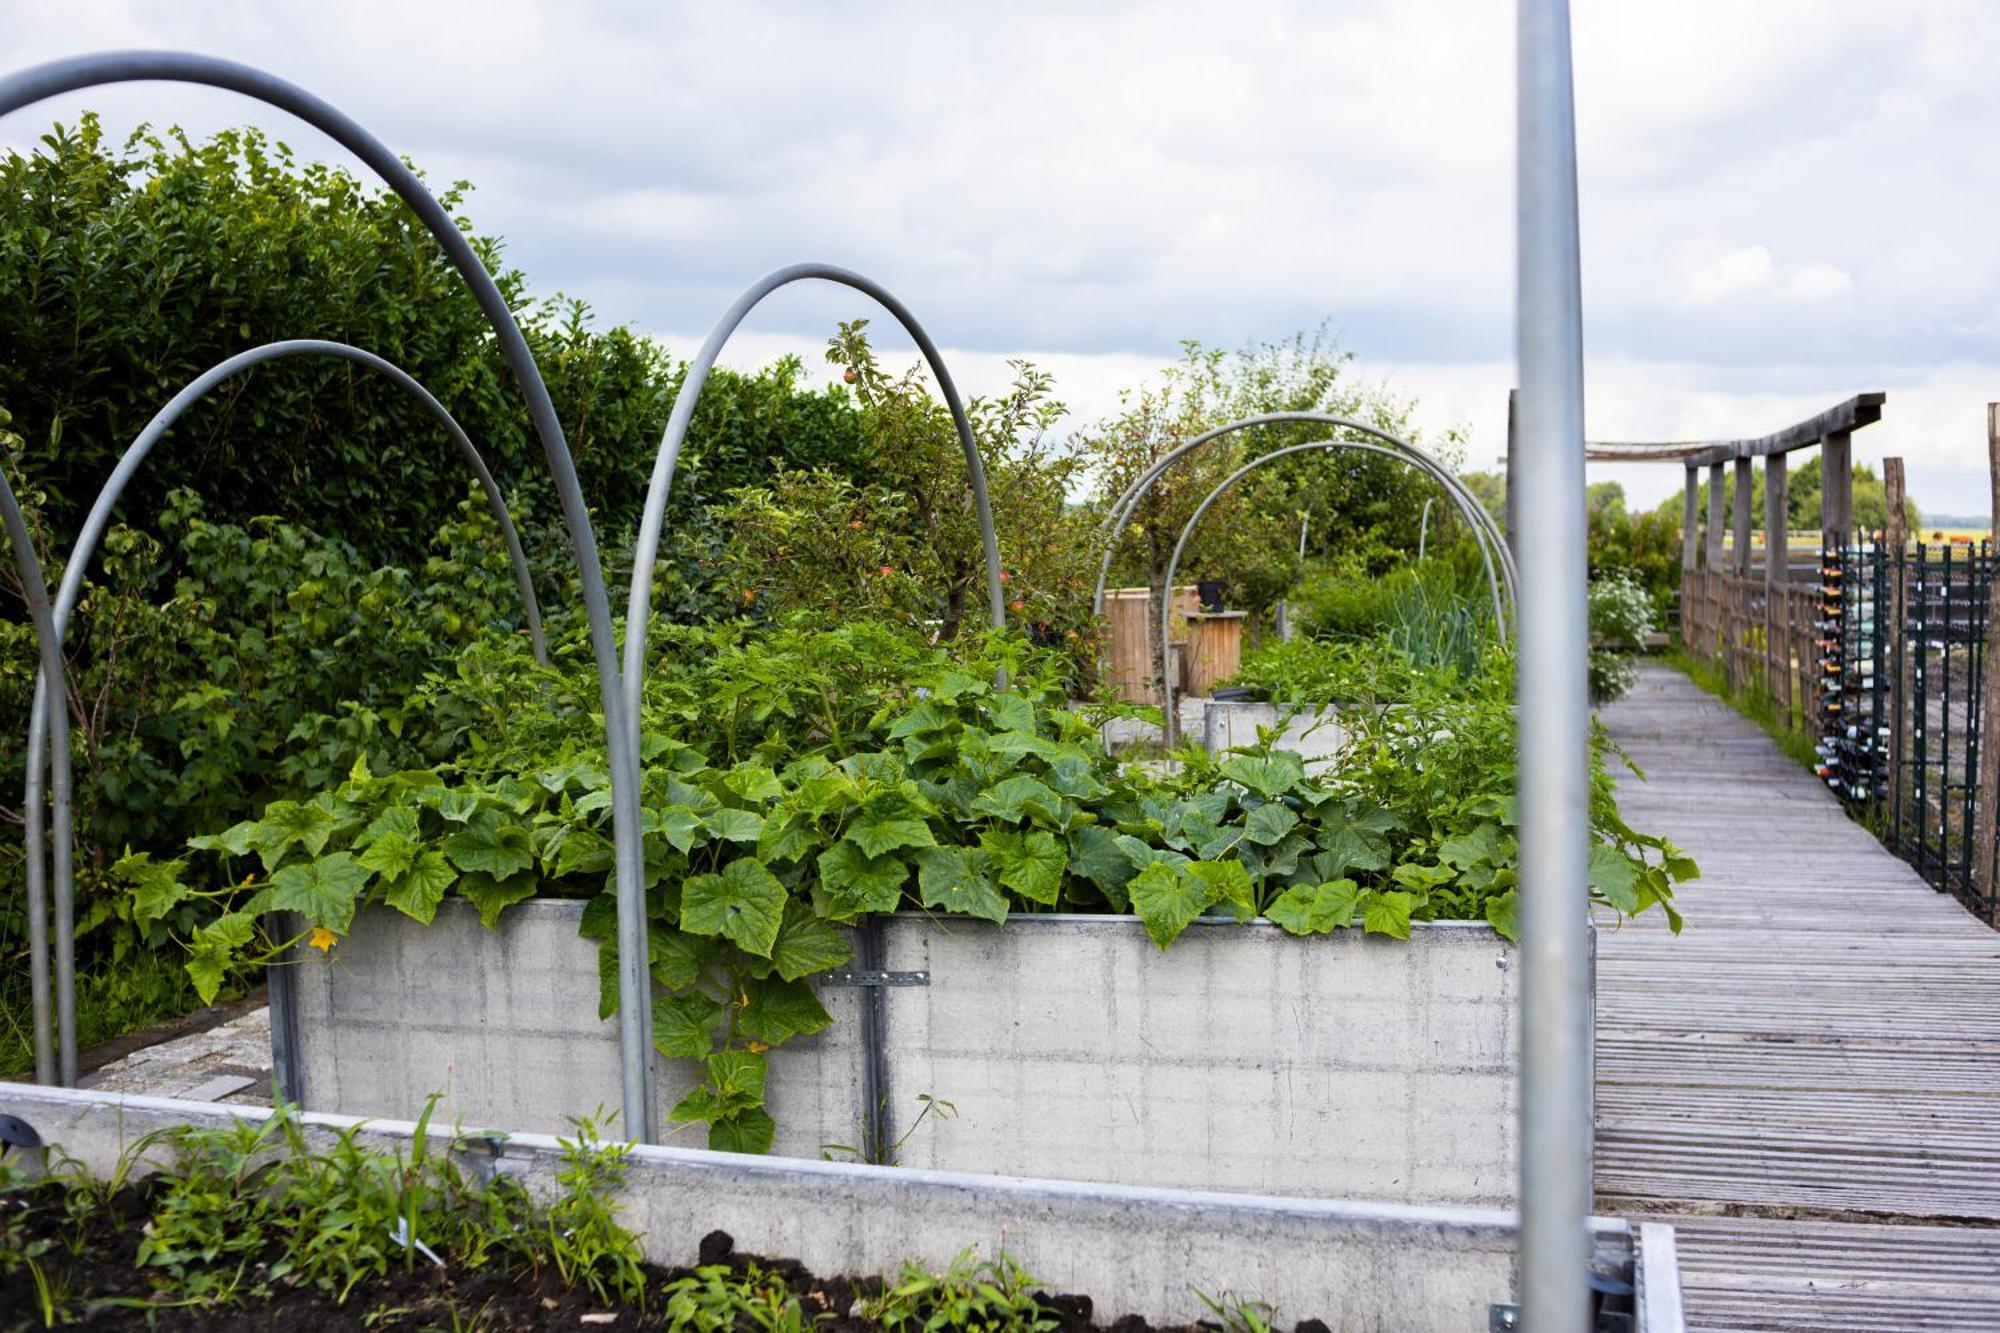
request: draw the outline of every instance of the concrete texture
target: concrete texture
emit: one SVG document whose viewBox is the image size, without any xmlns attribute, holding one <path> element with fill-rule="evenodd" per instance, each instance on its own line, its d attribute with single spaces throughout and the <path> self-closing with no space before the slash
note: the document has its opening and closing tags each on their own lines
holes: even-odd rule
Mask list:
<svg viewBox="0 0 2000 1333">
<path fill-rule="evenodd" d="M 1188 733 L 1200 736 L 1204 747 L 1210 754 L 1258 744 L 1258 728 L 1281 729 L 1280 747 L 1297 753 L 1310 769 L 1337 757 L 1348 736 L 1336 709 L 1301 709 L 1251 701 L 1221 701 L 1204 699 L 1200 731 Z"/>
<path fill-rule="evenodd" d="M 1481 924 L 1420 923 L 1407 943 L 1350 932 L 1302 941 L 1261 923 L 1201 922 L 1161 952 L 1134 918 L 1021 915 L 1004 926 L 910 915 L 886 923 L 886 968 L 929 972 L 929 985 L 885 989 L 890 1140 L 912 1128 L 924 1093 L 953 1103 L 957 1114 L 916 1125 L 899 1152 L 904 1165 L 1145 1185 L 1476 1206 L 1510 1206 L 1516 1197 L 1517 993 L 1514 949 Z M 414 1118 L 428 1092 L 444 1092 L 443 1119 L 563 1133 L 572 1117 L 615 1103 L 618 1078 L 615 1024 L 597 1019 L 596 946 L 574 934 L 581 904 L 534 900 L 510 910 L 497 931 L 483 930 L 467 905 L 448 903 L 428 929 L 390 912 L 364 913 L 340 947 L 296 966 L 303 1104 L 314 1110 Z M 827 1145 L 860 1143 L 858 989 L 823 987 L 832 1028 L 772 1052 L 769 1094 L 780 1154 L 814 1159 Z M 670 1108 L 693 1078 L 689 1061 L 657 1061 L 659 1106 Z"/>
<path fill-rule="evenodd" d="M 906 1257 L 941 1266 L 968 1244 L 989 1256 L 1003 1245 L 1050 1290 L 1090 1294 L 1101 1323 L 1128 1312 L 1162 1323 L 1203 1317 L 1195 1289 L 1274 1303 L 1280 1327 L 1315 1317 L 1344 1333 L 1457 1333 L 1486 1327 L 1491 1303 L 1511 1300 L 1515 1223 L 1508 1212 L 1261 1198 L 743 1156 L 677 1148 L 634 1148 L 620 1214 L 656 1263 L 692 1263 L 700 1237 L 713 1228 L 729 1231 L 743 1251 L 797 1258 L 822 1273 L 890 1273 Z M 0 1110 L 26 1119 L 52 1144 L 101 1174 L 141 1135 L 171 1124 L 215 1125 L 269 1114 L 255 1109 L 0 1084 Z M 557 1144 L 543 1135 L 513 1135 L 493 1154 L 476 1147 L 460 1148 L 467 1163 L 513 1174 L 545 1198 L 554 1189 Z M 1629 1271 L 1633 1237 L 1623 1222 L 1596 1219 L 1591 1226 L 1601 1255 Z M 371 1120 L 362 1140 L 384 1150 L 407 1143 L 410 1125 Z M 308 1115 L 322 1136 L 353 1123 L 349 1117 Z M 1667 1280 L 1656 1256 L 1647 1281 Z M 1644 1333 L 1679 1333 L 1642 1322 Z"/>
</svg>

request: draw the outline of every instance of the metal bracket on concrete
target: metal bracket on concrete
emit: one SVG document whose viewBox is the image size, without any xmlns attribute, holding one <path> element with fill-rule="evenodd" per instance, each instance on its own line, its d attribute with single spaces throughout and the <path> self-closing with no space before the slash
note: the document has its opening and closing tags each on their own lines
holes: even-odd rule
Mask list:
<svg viewBox="0 0 2000 1333">
<path fill-rule="evenodd" d="M 1519 1310 L 1516 1304 L 1493 1303 L 1489 1308 L 1488 1333 L 1515 1333 L 1519 1328 Z"/>
<path fill-rule="evenodd" d="M 903 987 L 928 986 L 930 979 L 928 971 L 889 971 L 873 969 L 850 969 L 828 972 L 817 978 L 823 985 L 850 987 Z"/>
</svg>

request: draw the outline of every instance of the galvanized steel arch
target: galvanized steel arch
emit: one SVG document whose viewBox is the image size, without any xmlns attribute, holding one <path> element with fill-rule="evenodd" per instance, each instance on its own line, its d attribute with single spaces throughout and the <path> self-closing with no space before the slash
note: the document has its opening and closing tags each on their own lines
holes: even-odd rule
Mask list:
<svg viewBox="0 0 2000 1333">
<path fill-rule="evenodd" d="M 53 678 L 61 672 L 59 636 L 55 633 L 47 587 L 29 530 L 4 468 L 0 468 L 0 513 L 23 588 L 37 642 L 40 676 Z M 31 874 L 28 885 L 28 920 L 32 1003 L 36 1037 L 35 1062 L 38 1083 L 75 1083 L 75 1050 L 73 1038 L 62 1048 L 60 1063 L 49 1049 L 49 962 L 48 911 L 43 884 Z M 68 896 L 72 774 L 69 759 L 68 714 L 59 708 L 50 729 L 56 746 L 53 780 L 56 796 L 53 819 L 57 845 L 65 859 L 59 863 L 56 923 L 60 934 L 73 932 L 73 902 Z M 64 1035 L 70 1034 L 74 1011 L 72 953 L 59 949 L 56 955 L 58 978 L 57 992 L 64 1017 Z M 37 827 L 39 811 L 31 809 Z"/>
<path fill-rule="evenodd" d="M 613 812 L 619 943 L 621 1103 L 627 1133 L 642 1140 L 652 1140 L 651 1009 L 643 891 L 638 769 L 629 730 L 623 723 L 618 657 L 601 559 L 574 463 L 544 381 L 505 298 L 460 228 L 409 167 L 363 127 L 332 105 L 286 80 L 240 63 L 186 53 L 136 51 L 94 54 L 45 63 L 0 78 L 0 117 L 56 95 L 109 84 L 143 81 L 183 82 L 236 92 L 293 114 L 323 132 L 361 160 L 410 207 L 442 248 L 486 316 L 527 407 L 556 487 L 579 570 L 604 715 Z M 60 721 L 52 729 L 60 807 L 56 824 L 57 987 L 61 1012 L 62 1080 L 74 1082 L 73 894 L 66 742 L 58 748 Z M 48 679 L 60 679 L 52 632 L 43 648 Z"/>
<path fill-rule="evenodd" d="M 1348 450 L 1379 454 L 1417 467 L 1417 462 L 1401 451 L 1374 442 L 1330 439 L 1283 447 L 1266 453 L 1241 467 L 1217 484 L 1204 498 L 1182 528 L 1165 570 L 1167 586 L 1171 588 L 1183 553 L 1204 515 L 1225 492 L 1251 473 L 1283 457 L 1307 452 Z M 1173 744 L 1177 729 L 1171 676 L 1162 676 L 1163 733 L 1168 744 Z M 1489 583 L 1495 620 L 1503 639 L 1506 610 L 1497 584 Z M 1170 636 L 1172 607 L 1170 598 L 1160 606 L 1159 642 L 1167 643 Z M 1451 498 L 1471 523 L 1471 511 L 1480 509 L 1476 500 L 1467 495 L 1462 503 L 1454 492 Z M 1489 560 L 1488 573 L 1490 582 L 1493 573 Z"/>
<path fill-rule="evenodd" d="M 1429 474 L 1450 492 L 1463 510 L 1468 503 L 1477 516 L 1469 520 L 1481 543 L 1490 583 L 1495 582 L 1492 552 L 1498 552 L 1499 582 L 1504 582 L 1510 604 L 1517 598 L 1518 580 L 1511 552 L 1493 521 L 1459 479 L 1417 446 L 1377 427 L 1333 414 L 1301 411 L 1285 411 L 1258 415 L 1223 424 L 1178 446 L 1156 461 L 1115 500 L 1099 534 L 1105 548 L 1093 594 L 1093 615 L 1102 616 L 1105 590 L 1119 540 L 1143 496 L 1182 458 L 1217 439 L 1252 427 L 1280 424 L 1312 424 L 1354 431 L 1382 442 Z"/>
<path fill-rule="evenodd" d="M 997 629 L 1006 626 L 1000 560 L 983 462 L 961 398 L 938 349 L 911 312 L 888 289 L 859 273 L 826 263 L 807 262 L 776 269 L 748 287 L 716 322 L 688 369 L 666 426 L 649 485 L 636 546 L 628 603 L 623 665 L 626 715 L 636 753 L 654 573 L 665 513 L 679 456 L 699 398 L 721 350 L 752 309 L 777 290 L 796 282 L 820 279 L 849 287 L 870 297 L 896 319 L 915 342 L 936 379 L 959 436 L 980 524 L 991 622 Z"/>
<path fill-rule="evenodd" d="M 380 374 L 416 400 L 443 426 L 475 473 L 501 531 L 524 610 L 535 660 L 547 665 L 546 644 L 530 568 L 496 480 L 466 432 L 446 408 L 415 379 L 386 359 L 352 345 L 322 340 L 288 340 L 255 347 L 222 361 L 190 382 L 153 416 L 121 457 L 93 503 L 64 568 L 51 611 L 51 622 L 59 653 L 86 573 L 116 505 L 155 445 L 179 418 L 218 384 L 251 367 L 294 356 L 321 355 L 349 361 Z M 24 818 L 26 837 L 26 877 L 32 902 L 42 897 L 46 873 L 43 822 L 43 771 L 51 700 L 48 680 L 38 669 L 28 737 Z M 50 1041 L 46 1018 L 46 990 L 34 995 L 36 1056 L 39 1076 Z"/>
</svg>

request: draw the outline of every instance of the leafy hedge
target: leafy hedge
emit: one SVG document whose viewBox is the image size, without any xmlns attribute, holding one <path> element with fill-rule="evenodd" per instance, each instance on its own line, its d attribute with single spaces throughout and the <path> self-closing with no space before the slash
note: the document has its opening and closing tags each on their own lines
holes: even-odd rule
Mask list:
<svg viewBox="0 0 2000 1333">
<path fill-rule="evenodd" d="M 481 311 L 434 241 L 397 197 L 324 163 L 302 161 L 255 129 L 223 131 L 203 142 L 143 131 L 114 146 L 88 114 L 75 128 L 55 127 L 34 152 L 0 155 L 0 404 L 25 442 L 14 484 L 47 491 L 54 528 L 72 532 L 117 456 L 163 403 L 209 366 L 261 342 L 309 336 L 349 342 L 389 358 L 426 385 L 464 425 L 505 487 L 518 488 L 529 521 L 557 516 L 538 441 Z M 272 512 L 354 544 L 367 559 L 422 558 L 429 535 L 449 517 L 466 480 L 463 464 L 427 414 L 400 391 L 352 364 L 305 357 L 266 366 L 219 389 L 185 416 L 165 445 L 170 463 L 137 476 L 122 511 L 148 531 L 173 486 L 199 491 L 212 518 L 230 522 Z M 498 240 L 473 233 L 470 239 L 521 323 L 546 379 L 594 513 L 611 532 L 635 522 L 656 447 L 685 368 L 656 343 L 626 328 L 595 329 L 582 302 L 533 300 L 525 274 L 504 264 Z M 837 388 L 806 390 L 799 363 L 786 359 L 753 375 L 717 370 L 694 421 L 674 518 L 685 518 L 734 487 L 761 483 L 777 465 L 856 471 L 860 438 L 856 407 Z M 462 181 L 439 196 L 447 210 L 459 210 L 470 193 Z"/>
</svg>

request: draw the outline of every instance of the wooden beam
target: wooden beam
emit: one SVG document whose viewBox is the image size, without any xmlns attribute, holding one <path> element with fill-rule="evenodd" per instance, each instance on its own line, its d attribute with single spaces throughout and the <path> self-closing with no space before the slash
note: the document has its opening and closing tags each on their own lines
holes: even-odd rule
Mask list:
<svg viewBox="0 0 2000 1333">
<path fill-rule="evenodd" d="M 1586 441 L 1587 461 L 1679 461 L 1691 466 L 1708 466 L 1742 457 L 1762 457 L 1814 446 L 1830 435 L 1852 432 L 1880 420 L 1887 395 L 1878 391 L 1857 395 L 1813 417 L 1764 436 L 1747 439 L 1664 442 Z"/>
<path fill-rule="evenodd" d="M 1682 536 L 1682 567 L 1684 571 L 1692 571 L 1698 568 L 1699 515 L 1700 497 L 1700 472 L 1692 467 L 1688 467 L 1685 472 Z"/>
</svg>

